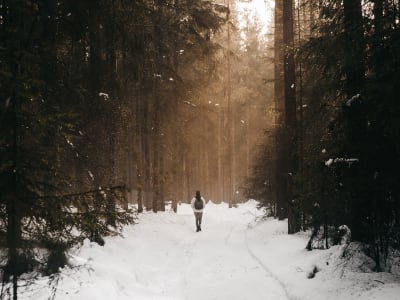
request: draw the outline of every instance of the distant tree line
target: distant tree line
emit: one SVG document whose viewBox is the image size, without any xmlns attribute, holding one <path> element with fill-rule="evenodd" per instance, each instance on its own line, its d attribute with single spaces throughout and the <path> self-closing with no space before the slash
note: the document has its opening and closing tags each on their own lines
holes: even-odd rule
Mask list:
<svg viewBox="0 0 400 300">
<path fill-rule="evenodd" d="M 277 125 L 274 129 L 276 142 L 273 146 L 268 145 L 259 163 L 265 167 L 258 170 L 265 179 L 254 182 L 252 188 L 263 195 L 260 205 L 272 208 L 276 217 L 289 219 L 289 234 L 312 227 L 312 239 L 323 238 L 325 248 L 335 241 L 341 225 L 349 226 L 353 240 L 367 243 L 370 255 L 376 260 L 376 271 L 381 270 L 389 251 L 400 248 L 400 191 L 398 183 L 400 179 L 400 122 L 398 118 L 400 93 L 399 77 L 400 65 L 400 7 L 398 1 L 380 0 L 363 1 L 359 0 L 325 1 L 301 0 L 295 6 L 291 0 L 278 0 L 275 7 L 275 57 L 276 61 L 275 84 L 275 96 L 277 113 Z"/>
</svg>

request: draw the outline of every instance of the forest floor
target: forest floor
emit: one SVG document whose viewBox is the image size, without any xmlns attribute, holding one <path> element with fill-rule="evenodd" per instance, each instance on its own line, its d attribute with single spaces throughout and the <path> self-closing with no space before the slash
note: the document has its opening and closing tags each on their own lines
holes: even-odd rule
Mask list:
<svg viewBox="0 0 400 300">
<path fill-rule="evenodd" d="M 204 211 L 202 231 L 196 234 L 193 214 L 189 205 L 185 204 L 179 205 L 177 214 L 170 211 L 156 214 L 149 212 L 144 213 L 139 216 L 138 224 L 124 227 L 123 237 L 108 237 L 104 247 L 86 241 L 83 246 L 70 252 L 71 267 L 65 267 L 55 279 L 51 280 L 47 277 L 42 278 L 25 288 L 21 286 L 19 299 L 80 299 L 181 300 L 209 300 L 312 299 L 400 299 L 400 278 L 392 274 L 369 272 L 365 266 L 367 260 L 359 254 L 347 259 L 342 257 L 344 246 L 335 246 L 328 250 L 318 250 L 308 251 L 304 249 L 308 238 L 308 233 L 287 236 L 287 222 L 261 218 L 262 212 L 256 209 L 255 201 L 250 201 L 229 210 L 226 204 L 218 204 L 208 203 Z"/>
</svg>

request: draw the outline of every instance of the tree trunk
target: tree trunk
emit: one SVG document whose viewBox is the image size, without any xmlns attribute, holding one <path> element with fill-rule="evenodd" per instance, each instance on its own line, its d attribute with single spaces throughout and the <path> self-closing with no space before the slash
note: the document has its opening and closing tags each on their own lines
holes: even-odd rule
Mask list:
<svg viewBox="0 0 400 300">
<path fill-rule="evenodd" d="M 293 9 L 293 0 L 283 0 L 283 32 L 284 54 L 284 80 L 285 102 L 285 126 L 287 138 L 287 162 L 288 162 L 286 171 L 287 183 L 287 196 L 286 200 L 288 204 L 288 233 L 290 234 L 299 231 L 299 220 L 298 212 L 295 210 L 293 200 L 293 187 L 292 180 L 294 175 L 297 171 L 297 132 L 296 109 L 296 99 L 294 50 Z"/>
<path fill-rule="evenodd" d="M 17 292 L 18 270 L 18 249 L 20 245 L 21 237 L 21 219 L 18 195 L 18 183 L 17 172 L 18 168 L 17 161 L 17 153 L 18 149 L 17 140 L 17 131 L 18 125 L 16 107 L 16 102 L 15 92 L 13 92 L 12 99 L 12 112 L 14 121 L 13 138 L 13 158 L 12 191 L 13 191 L 11 196 L 7 202 L 7 235 L 8 255 L 7 270 L 5 277 L 12 276 L 13 288 L 13 299 L 17 299 L 18 290 Z"/>
<path fill-rule="evenodd" d="M 344 10 L 344 18 L 345 32 L 348 44 L 345 69 L 346 75 L 346 91 L 349 98 L 361 92 L 364 86 L 365 73 L 364 58 L 364 50 L 365 46 L 363 34 L 362 11 L 361 0 L 343 0 Z"/>
<path fill-rule="evenodd" d="M 226 86 L 227 102 L 228 124 L 228 131 L 227 135 L 228 139 L 228 163 L 229 167 L 228 180 L 228 198 L 229 208 L 232 208 L 233 199 L 234 195 L 234 148 L 233 125 L 234 121 L 231 95 L 231 74 L 230 51 L 230 44 L 231 40 L 230 31 L 230 24 L 231 23 L 227 22 L 227 77 Z M 228 10 L 230 7 L 230 0 L 227 0 L 227 4 Z M 228 16 L 228 20 L 230 20 L 230 16 Z"/>
<path fill-rule="evenodd" d="M 217 184 L 218 182 L 217 191 L 218 199 L 215 200 L 222 201 L 223 201 L 223 188 L 224 184 L 223 180 L 223 176 L 222 167 L 223 169 L 222 162 L 222 143 L 223 123 L 224 123 L 223 118 L 223 113 L 222 108 L 219 108 L 218 113 L 218 131 L 217 148 L 218 154 L 217 152 L 218 170 L 218 177 Z"/>
<path fill-rule="evenodd" d="M 151 143 L 151 136 L 149 130 L 151 127 L 149 120 L 150 109 L 150 105 L 149 101 L 145 101 L 144 99 L 140 99 L 144 101 L 143 110 L 143 120 L 142 135 L 141 133 L 142 138 L 144 158 L 144 171 L 143 169 L 144 175 L 144 205 L 146 210 L 152 210 L 152 202 L 150 199 L 151 175 L 151 170 L 152 166 L 150 153 L 151 149 L 150 145 Z"/>
<path fill-rule="evenodd" d="M 18 154 L 19 150 L 18 139 L 19 134 L 18 130 L 21 126 L 18 119 L 18 108 L 16 86 L 14 85 L 17 81 L 20 64 L 19 59 L 11 59 L 6 63 L 9 63 L 9 67 L 12 73 L 12 82 L 13 86 L 10 89 L 9 109 L 4 117 L 8 119 L 10 123 L 10 130 L 12 130 L 12 134 L 8 135 L 8 142 L 10 146 L 12 167 L 11 167 L 7 176 L 10 180 L 11 185 L 11 189 L 6 198 L 6 216 L 7 224 L 6 241 L 8 249 L 8 261 L 3 276 L 8 281 L 12 276 L 13 299 L 17 300 L 18 296 L 18 250 L 21 240 L 21 212 L 20 201 L 18 193 L 20 188 L 18 180 L 19 165 L 18 164 Z M 9 3 L 3 3 L 3 8 L 8 6 L 9 11 L 2 15 L 3 26 L 9 30 L 15 26 L 18 30 L 25 24 L 14 15 L 18 13 L 18 9 L 12 1 Z M 15 42 L 9 49 L 5 48 L 9 52 L 9 57 L 14 57 L 15 53 L 22 52 L 21 45 Z"/>
<path fill-rule="evenodd" d="M 136 147 L 136 173 L 137 187 L 136 185 L 137 193 L 138 213 L 143 212 L 143 191 L 146 179 L 145 174 L 144 166 L 145 158 L 145 147 L 144 128 L 145 124 L 144 115 L 144 107 L 141 95 L 141 89 L 138 87 L 135 88 L 136 94 L 135 101 L 135 132 L 134 139 Z M 137 73 L 137 78 L 138 84 L 142 80 L 141 76 L 142 72 L 142 69 L 139 65 Z"/>
<path fill-rule="evenodd" d="M 346 0 L 343 2 L 344 8 L 344 24 L 346 40 L 346 58 L 344 68 L 346 76 L 346 84 L 345 89 L 348 99 L 358 95 L 357 102 L 348 107 L 344 108 L 346 124 L 346 141 L 344 147 L 346 154 L 352 157 L 358 157 L 366 152 L 362 144 L 366 134 L 366 127 L 367 121 L 363 106 L 363 101 L 359 101 L 363 97 L 365 76 L 364 55 L 364 49 L 365 45 L 363 31 L 361 0 Z M 351 228 L 352 232 L 352 237 L 356 240 L 365 240 L 365 236 L 370 236 L 370 232 L 365 232 L 365 228 L 356 220 L 363 217 L 360 212 L 359 206 L 371 204 L 369 199 L 359 197 L 361 191 L 354 191 L 352 205 L 353 215 Z M 362 160 L 359 168 L 362 168 Z M 350 173 L 349 176 L 355 176 Z"/>
<path fill-rule="evenodd" d="M 276 198 L 277 210 L 276 215 L 280 220 L 287 217 L 287 191 L 286 164 L 287 158 L 285 153 L 286 149 L 283 129 L 285 124 L 284 116 L 285 110 L 284 78 L 284 55 L 283 32 L 283 0 L 277 0 L 275 6 L 275 35 L 274 33 L 275 41 L 275 82 L 274 86 L 275 98 L 275 106 L 276 116 L 275 118 L 276 132 Z"/>
</svg>

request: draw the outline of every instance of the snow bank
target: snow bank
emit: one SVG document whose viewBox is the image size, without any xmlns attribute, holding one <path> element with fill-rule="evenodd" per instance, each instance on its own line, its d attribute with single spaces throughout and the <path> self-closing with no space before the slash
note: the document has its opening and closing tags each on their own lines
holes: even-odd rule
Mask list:
<svg viewBox="0 0 400 300">
<path fill-rule="evenodd" d="M 363 254 L 361 247 L 355 243 L 348 245 L 334 246 L 327 250 L 317 250 L 309 251 L 304 248 L 310 235 L 303 233 L 292 235 L 287 235 L 287 222 L 269 220 L 255 225 L 249 233 L 249 244 L 255 256 L 257 256 L 263 265 L 283 283 L 292 299 L 350 299 L 400 299 L 400 281 L 398 276 L 387 273 L 376 273 L 371 271 L 374 264 L 372 260 Z"/>
</svg>

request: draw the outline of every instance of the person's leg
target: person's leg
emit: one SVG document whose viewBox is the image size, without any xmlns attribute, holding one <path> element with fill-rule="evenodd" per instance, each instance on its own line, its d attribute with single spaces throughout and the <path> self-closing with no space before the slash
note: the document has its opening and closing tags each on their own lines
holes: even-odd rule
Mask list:
<svg viewBox="0 0 400 300">
<path fill-rule="evenodd" d="M 202 217 L 203 213 L 201 211 L 199 214 L 199 227 L 198 225 L 200 232 L 201 230 Z"/>
<path fill-rule="evenodd" d="M 198 229 L 195 231 L 199 231 L 199 213 L 195 212 L 194 214 L 195 214 L 196 225 L 196 229 Z"/>
</svg>

